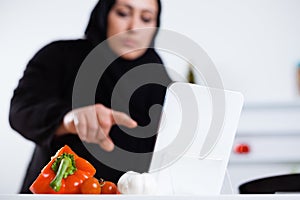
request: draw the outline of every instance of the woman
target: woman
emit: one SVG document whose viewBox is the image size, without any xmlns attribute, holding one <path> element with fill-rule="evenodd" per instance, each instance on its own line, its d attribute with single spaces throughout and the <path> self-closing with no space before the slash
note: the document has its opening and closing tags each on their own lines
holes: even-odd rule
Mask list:
<svg viewBox="0 0 300 200">
<path fill-rule="evenodd" d="M 161 4 L 159 0 L 100 0 L 93 11 L 85 35 L 85 39 L 53 42 L 40 50 L 29 62 L 23 76 L 20 80 L 12 98 L 9 119 L 12 127 L 26 138 L 34 142 L 36 146 L 21 189 L 21 193 L 30 193 L 29 187 L 55 152 L 65 144 L 69 145 L 78 155 L 88 160 L 96 169 L 96 177 L 116 182 L 124 172 L 113 168 L 98 160 L 87 150 L 82 142 L 97 144 L 101 147 L 98 151 L 106 151 L 108 156 L 114 156 L 115 146 L 126 151 L 137 153 L 145 153 L 153 151 L 155 140 L 155 135 L 161 110 L 155 113 L 154 118 L 149 118 L 149 109 L 156 104 L 163 104 L 166 87 L 156 84 L 148 84 L 137 89 L 132 96 L 129 103 L 129 113 L 125 109 L 114 110 L 111 104 L 112 93 L 117 83 L 123 75 L 138 66 L 150 63 L 162 63 L 161 59 L 153 49 L 139 49 L 140 46 L 149 46 L 154 43 L 156 32 L 155 28 L 144 32 L 141 28 L 159 27 L 160 21 Z M 76 76 L 81 64 L 88 54 L 101 42 L 121 32 L 123 37 L 108 43 L 106 55 L 99 55 L 99 60 L 104 59 L 108 55 L 115 55 L 119 56 L 115 61 L 111 63 L 99 81 L 95 96 L 95 104 L 72 108 L 72 92 Z M 136 126 L 146 126 L 150 123 L 151 125 L 145 132 L 139 133 L 142 137 L 134 137 L 124 132 L 119 126 L 125 126 L 134 130 Z M 147 157 L 133 164 L 138 166 L 137 171 L 147 171 L 151 157 Z M 164 80 L 165 84 L 171 82 L 163 67 L 158 74 L 149 74 Z M 122 88 L 126 93 L 126 84 Z"/>
</svg>

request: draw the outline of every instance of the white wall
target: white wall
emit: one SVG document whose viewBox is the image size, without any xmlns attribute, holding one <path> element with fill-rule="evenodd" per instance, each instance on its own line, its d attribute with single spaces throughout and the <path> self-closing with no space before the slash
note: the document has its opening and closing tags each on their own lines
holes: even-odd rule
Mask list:
<svg viewBox="0 0 300 200">
<path fill-rule="evenodd" d="M 293 101 L 298 98 L 295 76 L 296 65 L 300 62 L 300 25 L 299 21 L 300 17 L 300 0 L 187 0 L 183 1 L 175 0 L 164 0 L 164 27 L 173 30 L 177 31 L 190 37 L 200 45 L 208 54 L 214 62 L 222 78 L 226 89 L 241 91 L 245 96 L 247 102 Z M 177 65 L 175 59 L 170 65 Z"/>
<path fill-rule="evenodd" d="M 300 15 L 300 0 L 167 0 L 163 0 L 163 27 L 177 31 L 192 38 L 205 49 L 216 65 L 223 79 L 226 88 L 240 91 L 244 93 L 247 102 L 292 101 L 297 100 L 296 85 L 294 76 L 296 63 L 300 62 L 300 27 L 299 23 Z M 90 12 L 97 0 L 80 1 L 65 0 L 39 1 L 35 0 L 0 0 L 0 25 L 1 29 L 0 48 L 0 82 L 1 100 L 0 125 L 1 129 L 0 136 L 0 154 L 1 158 L 0 173 L 2 180 L 0 187 L 0 193 L 17 193 L 34 144 L 24 139 L 18 134 L 12 131 L 8 123 L 8 115 L 9 103 L 13 90 L 22 74 L 26 64 L 36 51 L 48 42 L 58 39 L 78 38 L 82 36 L 86 26 Z M 181 73 L 185 73 L 184 62 L 171 58 L 165 62 L 172 65 Z"/>
</svg>

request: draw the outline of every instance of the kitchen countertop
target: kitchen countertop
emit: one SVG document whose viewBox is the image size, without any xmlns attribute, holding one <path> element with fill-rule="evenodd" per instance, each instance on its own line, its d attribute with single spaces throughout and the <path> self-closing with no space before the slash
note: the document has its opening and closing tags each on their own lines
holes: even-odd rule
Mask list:
<svg viewBox="0 0 300 200">
<path fill-rule="evenodd" d="M 59 199 L 70 200 L 82 200 L 80 199 L 89 200 L 106 200 L 110 199 L 121 200 L 141 200 L 139 199 L 148 200 L 191 200 L 189 199 L 196 200 L 245 200 L 243 199 L 250 200 L 264 200 L 268 199 L 277 200 L 300 200 L 300 194 L 286 194 L 264 195 L 226 195 L 204 196 L 188 196 L 190 195 L 182 196 L 155 196 L 127 195 L 41 195 L 9 194 L 6 195 L 0 195 L 0 200 L 34 200 L 38 199 L 45 200 L 55 200 Z"/>
</svg>

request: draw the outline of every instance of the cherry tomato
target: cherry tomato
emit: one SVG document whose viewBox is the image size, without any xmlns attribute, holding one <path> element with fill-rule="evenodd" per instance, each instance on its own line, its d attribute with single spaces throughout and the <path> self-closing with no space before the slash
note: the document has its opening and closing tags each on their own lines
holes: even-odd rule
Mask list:
<svg viewBox="0 0 300 200">
<path fill-rule="evenodd" d="M 101 187 L 99 181 L 94 177 L 90 177 L 87 179 L 81 184 L 80 189 L 81 193 L 84 194 L 100 194 L 101 192 Z"/>
<path fill-rule="evenodd" d="M 102 180 L 104 179 L 100 179 L 101 190 L 101 194 L 120 194 L 118 189 L 116 185 L 113 182 L 107 181 Z"/>
</svg>

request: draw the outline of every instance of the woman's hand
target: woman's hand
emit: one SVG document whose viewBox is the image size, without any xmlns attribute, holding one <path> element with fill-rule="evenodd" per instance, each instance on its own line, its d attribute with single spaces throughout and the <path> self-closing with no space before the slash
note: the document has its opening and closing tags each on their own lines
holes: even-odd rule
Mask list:
<svg viewBox="0 0 300 200">
<path fill-rule="evenodd" d="M 133 128 L 137 126 L 137 123 L 127 115 L 121 112 L 115 111 L 106 107 L 101 104 L 98 104 L 75 109 L 66 114 L 64 118 L 62 126 L 57 130 L 56 134 L 59 135 L 63 133 L 71 133 L 78 134 L 79 138 L 83 141 L 91 143 L 96 143 L 100 145 L 103 149 L 107 151 L 111 151 L 114 149 L 114 145 L 112 141 L 109 136 L 109 132 L 112 126 L 116 124 L 125 126 L 129 128 Z"/>
</svg>

